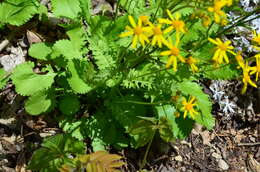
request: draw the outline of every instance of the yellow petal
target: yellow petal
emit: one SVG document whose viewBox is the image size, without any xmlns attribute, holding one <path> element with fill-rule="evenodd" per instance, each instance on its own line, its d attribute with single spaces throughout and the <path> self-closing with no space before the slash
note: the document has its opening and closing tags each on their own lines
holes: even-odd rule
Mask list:
<svg viewBox="0 0 260 172">
<path fill-rule="evenodd" d="M 165 34 L 170 32 L 175 28 L 172 26 L 170 26 L 164 30 L 163 33 Z"/>
<path fill-rule="evenodd" d="M 174 56 L 173 61 L 173 69 L 175 73 L 177 70 L 177 59 L 174 55 L 173 58 Z"/>
<path fill-rule="evenodd" d="M 224 58 L 227 64 L 228 62 L 229 64 L 229 60 L 227 55 L 224 51 L 223 53 Z"/>
<path fill-rule="evenodd" d="M 187 111 L 185 109 L 184 114 L 184 119 L 185 119 L 187 115 Z"/>
<path fill-rule="evenodd" d="M 137 43 L 138 39 L 138 36 L 136 34 L 133 38 L 132 43 L 132 48 L 136 48 Z"/>
<path fill-rule="evenodd" d="M 173 61 L 173 56 L 170 56 L 167 61 L 166 68 L 169 68 L 171 65 Z"/>
<path fill-rule="evenodd" d="M 167 19 L 160 18 L 159 17 L 158 22 L 162 24 L 162 23 L 167 24 L 172 24 L 172 22 L 171 21 Z"/>
<path fill-rule="evenodd" d="M 121 34 L 120 33 L 119 37 L 125 37 L 135 34 L 132 32 L 125 32 Z"/>
<path fill-rule="evenodd" d="M 169 56 L 171 53 L 171 51 L 164 51 L 159 54 L 162 56 Z"/>
<path fill-rule="evenodd" d="M 214 44 L 218 45 L 218 42 L 215 40 L 209 37 L 208 40 Z"/>
<path fill-rule="evenodd" d="M 128 17 L 129 21 L 133 28 L 134 27 L 135 29 L 136 25 L 136 24 L 132 16 L 130 14 Z"/>
<path fill-rule="evenodd" d="M 170 11 L 167 9 L 166 11 L 171 20 L 175 20 L 174 19 Z"/>
<path fill-rule="evenodd" d="M 139 38 L 139 40 L 142 46 L 144 47 L 145 45 L 144 38 L 143 40 L 143 35 L 140 35 Z"/>
</svg>

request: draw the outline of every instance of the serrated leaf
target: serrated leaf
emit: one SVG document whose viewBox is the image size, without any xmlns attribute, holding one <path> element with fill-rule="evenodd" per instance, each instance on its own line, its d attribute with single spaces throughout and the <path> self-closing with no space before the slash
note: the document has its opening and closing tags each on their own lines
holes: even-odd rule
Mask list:
<svg viewBox="0 0 260 172">
<path fill-rule="evenodd" d="M 217 67 L 211 66 L 206 66 L 203 71 L 203 73 L 204 77 L 210 79 L 215 80 L 219 80 L 219 79 L 223 80 L 227 80 L 234 79 L 239 76 L 239 72 L 236 67 L 238 66 L 234 65 L 230 64 L 231 65 L 222 65 L 216 68 Z"/>
<path fill-rule="evenodd" d="M 11 78 L 15 86 L 17 93 L 27 96 L 32 95 L 38 92 L 39 91 L 50 88 L 53 82 L 54 82 L 54 77 L 57 75 L 52 71 L 51 67 L 48 67 L 44 69 L 49 71 L 45 74 L 37 74 L 33 72 L 33 68 L 34 66 L 33 62 L 27 62 L 17 66 L 14 70 Z"/>
<path fill-rule="evenodd" d="M 29 98 L 25 103 L 25 109 L 29 114 L 34 115 L 39 115 L 45 112 L 50 111 L 53 107 L 54 109 L 55 100 L 53 94 L 48 90 L 44 90 L 36 93 L 29 97 Z"/>
<path fill-rule="evenodd" d="M 85 35 L 86 33 L 84 29 L 80 24 L 77 24 L 71 28 L 67 31 L 67 35 L 68 35 L 73 46 L 75 50 L 79 50 L 77 51 L 81 52 L 81 49 L 85 47 L 86 35 Z M 87 53 L 86 51 L 83 53 Z"/>
<path fill-rule="evenodd" d="M 86 75 L 88 74 L 85 72 L 87 65 L 88 62 L 83 60 L 79 60 L 73 59 L 75 60 L 70 60 L 68 63 L 68 69 L 70 73 L 70 77 L 67 78 L 69 84 L 73 90 L 74 91 L 81 94 L 89 92 L 92 88 L 90 85 L 85 82 L 83 78 L 85 74 Z"/>
<path fill-rule="evenodd" d="M 85 20 L 87 20 L 87 22 L 90 22 L 91 13 L 92 3 L 91 5 L 91 0 L 79 0 L 80 6 L 82 10 L 82 14 Z"/>
<path fill-rule="evenodd" d="M 16 1 L 7 1 L 0 3 L 0 22 L 6 23 L 10 23 L 8 24 L 19 26 L 25 23 L 30 19 L 34 16 L 33 15 L 37 13 L 37 8 L 38 4 L 37 1 L 31 0 L 23 1 L 25 0 L 18 0 Z"/>
<path fill-rule="evenodd" d="M 196 83 L 189 81 L 185 81 L 183 82 L 178 84 L 178 89 L 184 94 L 194 96 L 196 99 L 198 107 L 201 111 L 201 113 L 195 117 L 195 121 L 204 126 L 209 130 L 213 128 L 215 124 L 215 122 L 214 118 L 211 113 L 212 105 L 208 95 L 203 92 L 201 87 Z"/>
<path fill-rule="evenodd" d="M 70 40 L 60 40 L 56 42 L 53 47 L 54 54 L 53 56 L 57 57 L 62 55 L 64 57 L 69 60 L 72 59 L 78 59 L 82 58 L 82 55 L 79 49 L 76 48 Z"/>
<path fill-rule="evenodd" d="M 105 37 L 94 35 L 96 36 L 92 36 L 90 40 L 89 38 L 89 47 L 91 51 L 92 49 L 93 56 L 97 65 L 99 66 L 97 67 L 101 70 L 107 69 L 115 67 L 115 60 L 114 58 L 115 54 L 113 45 L 115 44 L 111 42 L 110 44 L 108 41 Z"/>
<path fill-rule="evenodd" d="M 50 58 L 49 54 L 50 55 L 52 51 L 51 45 L 47 43 L 42 43 L 44 42 L 40 43 L 32 44 L 29 49 L 29 55 L 34 58 L 42 60 L 49 60 Z"/>
<path fill-rule="evenodd" d="M 53 10 L 52 8 L 52 10 L 55 16 L 58 17 L 65 17 L 73 19 L 75 19 L 81 11 L 80 6 L 80 4 L 78 0 L 51 0 Z"/>
<path fill-rule="evenodd" d="M 69 95 L 65 95 L 67 96 L 63 96 L 59 102 L 59 108 L 62 113 L 66 115 L 72 115 L 76 113 L 80 108 L 80 102 L 77 96 Z"/>
</svg>

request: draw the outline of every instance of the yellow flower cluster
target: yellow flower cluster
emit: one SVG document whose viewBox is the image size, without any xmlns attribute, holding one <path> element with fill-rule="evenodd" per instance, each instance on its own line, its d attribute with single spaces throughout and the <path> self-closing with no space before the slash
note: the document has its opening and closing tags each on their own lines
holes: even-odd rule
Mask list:
<svg viewBox="0 0 260 172">
<path fill-rule="evenodd" d="M 125 26 L 127 31 L 119 35 L 121 37 L 132 36 L 132 48 L 136 48 L 139 41 L 144 48 L 146 43 L 151 43 L 152 47 L 157 45 L 160 49 L 164 46 L 165 46 L 169 49 L 160 53 L 161 56 L 169 56 L 166 65 L 166 69 L 173 65 L 173 70 L 177 72 L 177 65 L 178 61 L 188 64 L 191 68 L 192 72 L 198 71 L 198 67 L 195 66 L 198 60 L 193 57 L 185 58 L 181 56 L 180 51 L 179 44 L 180 38 L 180 34 L 183 34 L 187 32 L 184 21 L 181 20 L 181 16 L 178 12 L 174 15 L 168 10 L 166 10 L 168 18 L 158 18 L 158 24 L 154 24 L 150 22 L 148 16 L 140 16 L 138 19 L 137 24 L 132 16 L 128 16 L 129 22 L 131 26 Z M 175 42 L 173 43 L 171 39 L 166 39 L 167 34 L 175 30 Z M 164 25 L 168 26 L 163 30 Z"/>
<path fill-rule="evenodd" d="M 255 74 L 256 76 L 255 81 L 259 81 L 258 80 L 260 76 L 260 53 L 259 53 L 254 56 L 255 58 L 255 66 L 249 66 L 249 62 L 244 60 L 240 51 L 236 53 L 232 51 L 234 47 L 230 45 L 231 41 L 222 42 L 219 38 L 214 39 L 210 38 L 208 38 L 209 41 L 216 45 L 215 52 L 212 59 L 214 62 L 216 66 L 217 66 L 224 63 L 224 62 L 229 63 L 229 59 L 227 55 L 227 51 L 228 52 L 234 55 L 238 64 L 238 68 L 242 68 L 243 73 L 243 77 L 242 81 L 244 85 L 243 85 L 242 91 L 241 91 L 243 95 L 246 91 L 249 84 L 250 85 L 256 88 L 257 88 L 257 85 L 251 79 L 251 75 Z M 260 34 L 257 34 L 256 31 L 253 31 L 253 35 L 252 42 L 256 43 L 256 46 L 253 47 L 260 51 Z"/>
<path fill-rule="evenodd" d="M 214 2 L 213 6 L 209 7 L 208 6 L 208 11 L 213 13 L 214 17 L 214 21 L 219 24 L 223 25 L 223 26 L 227 24 L 228 22 L 226 13 L 222 10 L 225 6 L 231 6 L 232 4 L 232 0 L 214 0 Z"/>
</svg>

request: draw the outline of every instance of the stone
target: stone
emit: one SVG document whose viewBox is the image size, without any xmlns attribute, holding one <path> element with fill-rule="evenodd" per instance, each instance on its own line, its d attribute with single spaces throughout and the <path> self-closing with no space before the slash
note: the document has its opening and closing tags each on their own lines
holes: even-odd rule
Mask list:
<svg viewBox="0 0 260 172">
<path fill-rule="evenodd" d="M 218 167 L 223 170 L 228 170 L 229 169 L 229 165 L 222 159 L 219 159 L 218 162 Z"/>
</svg>

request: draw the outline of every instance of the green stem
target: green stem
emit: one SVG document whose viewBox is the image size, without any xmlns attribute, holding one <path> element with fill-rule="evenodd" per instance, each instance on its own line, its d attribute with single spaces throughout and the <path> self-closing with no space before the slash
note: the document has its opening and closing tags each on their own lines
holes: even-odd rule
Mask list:
<svg viewBox="0 0 260 172">
<path fill-rule="evenodd" d="M 118 0 L 117 4 L 116 5 L 116 10 L 114 20 L 116 19 L 118 14 L 119 6 L 121 0 Z"/>
<path fill-rule="evenodd" d="M 129 103 L 143 105 L 151 105 L 151 106 L 155 105 L 159 105 L 164 103 L 168 103 L 166 102 L 159 102 L 153 103 L 143 102 L 135 101 L 127 100 L 125 101 L 116 101 L 116 103 L 121 104 Z"/>
<path fill-rule="evenodd" d="M 251 19 L 244 21 L 246 19 L 255 13 L 257 13 L 260 8 L 258 8 L 256 9 L 240 19 L 235 23 L 223 30 L 218 33 L 217 32 L 217 37 L 218 37 L 223 34 L 227 31 L 237 26 L 251 21 L 259 17 L 260 17 L 259 15 Z"/>
<path fill-rule="evenodd" d="M 143 168 L 145 165 L 147 161 L 147 157 L 152 143 L 155 133 L 156 132 L 154 132 L 152 137 L 146 149 L 146 151 L 143 159 L 141 164 L 140 169 L 144 169 Z"/>
</svg>

